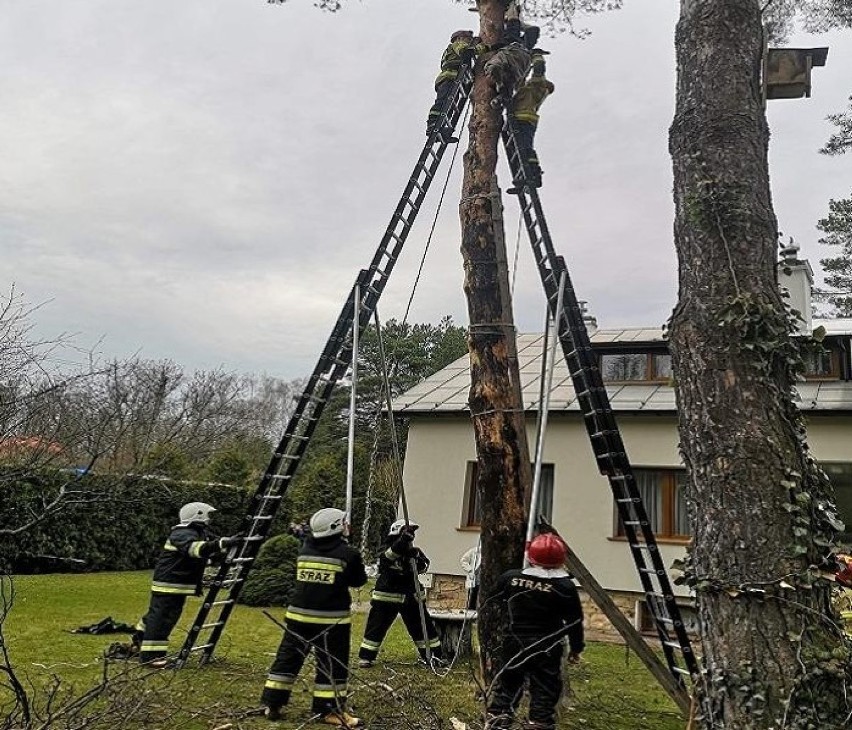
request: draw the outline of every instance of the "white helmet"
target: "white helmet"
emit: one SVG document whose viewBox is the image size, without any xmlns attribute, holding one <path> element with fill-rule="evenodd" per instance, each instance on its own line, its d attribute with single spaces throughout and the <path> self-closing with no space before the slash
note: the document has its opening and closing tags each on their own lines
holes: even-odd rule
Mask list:
<svg viewBox="0 0 852 730">
<path fill-rule="evenodd" d="M 403 528 L 407 525 L 411 528 L 415 530 L 419 528 L 419 524 L 411 520 L 399 519 L 392 524 L 389 531 L 389 535 L 399 535 Z"/>
<path fill-rule="evenodd" d="M 190 524 L 196 522 L 205 524 L 209 524 L 212 516 L 217 510 L 211 505 L 201 502 L 190 502 L 181 507 L 179 513 L 180 525 L 188 526 Z"/>
<path fill-rule="evenodd" d="M 318 538 L 341 534 L 343 533 L 346 525 L 346 512 L 335 508 L 323 508 L 316 512 L 310 519 L 310 528 L 313 537 Z"/>
</svg>

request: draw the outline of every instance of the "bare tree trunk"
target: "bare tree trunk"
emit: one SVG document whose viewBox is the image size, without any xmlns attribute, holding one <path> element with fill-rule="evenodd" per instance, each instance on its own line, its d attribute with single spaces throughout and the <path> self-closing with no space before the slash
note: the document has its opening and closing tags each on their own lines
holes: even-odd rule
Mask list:
<svg viewBox="0 0 852 730">
<path fill-rule="evenodd" d="M 473 93 L 469 148 L 464 158 L 465 170 L 460 211 L 466 292 L 470 325 L 469 345 L 472 383 L 469 398 L 475 433 L 478 463 L 478 488 L 482 507 L 482 563 L 480 576 L 481 596 L 488 596 L 503 570 L 519 566 L 522 560 L 525 534 L 525 490 L 529 489 L 531 478 L 523 411 L 519 396 L 517 363 L 513 358 L 515 338 L 505 255 L 498 250 L 503 234 L 494 227 L 502 220 L 494 206 L 501 206 L 499 196 L 492 193 L 492 178 L 495 173 L 500 127 L 500 113 L 489 105 L 495 94 L 491 81 L 483 75 L 481 59 L 478 64 Z M 497 669 L 506 615 L 494 602 L 483 604 L 479 615 L 478 626 L 486 682 L 490 681 Z M 489 45 L 498 41 L 502 32 L 504 7 L 500 0 L 479 0 L 480 36 Z"/>
<path fill-rule="evenodd" d="M 682 0 L 676 41 L 678 65 L 677 108 L 670 135 L 676 209 L 675 238 L 679 261 L 679 302 L 672 318 L 671 345 L 676 382 L 682 455 L 689 473 L 689 506 L 694 535 L 688 575 L 697 597 L 706 673 L 696 690 L 700 702 L 699 723 L 702 728 L 747 730 L 755 728 L 841 728 L 849 713 L 844 685 L 849 654 L 831 617 L 829 584 L 808 567 L 818 565 L 835 539 L 831 489 L 807 452 L 803 424 L 791 397 L 797 358 L 776 280 L 777 225 L 771 202 L 767 160 L 768 134 L 759 81 L 763 43 L 759 0 Z"/>
</svg>

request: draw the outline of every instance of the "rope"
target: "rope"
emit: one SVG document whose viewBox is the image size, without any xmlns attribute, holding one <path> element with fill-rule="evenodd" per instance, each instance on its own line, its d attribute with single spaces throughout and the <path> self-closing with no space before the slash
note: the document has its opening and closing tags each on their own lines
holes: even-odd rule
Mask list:
<svg viewBox="0 0 852 730">
<path fill-rule="evenodd" d="M 405 311 L 403 319 L 403 325 L 406 323 L 421 276 L 427 254 L 428 253 L 447 189 L 459 148 L 459 144 L 456 144 L 442 189 L 431 227 L 412 289 Z M 464 127 L 470 112 L 471 105 L 467 104 L 462 122 L 462 128 Z"/>
<path fill-rule="evenodd" d="M 365 496 L 365 512 L 362 527 L 360 550 L 361 554 L 366 556 L 368 550 L 369 534 L 372 518 L 372 497 L 375 481 L 375 474 L 378 458 L 379 443 L 381 431 L 381 405 L 378 405 L 376 411 L 373 422 L 373 428 L 374 436 L 370 459 L 370 468 L 366 493 Z"/>
<path fill-rule="evenodd" d="M 516 281 L 521 234 L 523 221 L 523 218 L 519 216 L 518 223 L 518 227 L 515 247 L 514 256 L 512 277 L 512 281 L 510 290 L 510 294 L 514 296 L 515 285 Z"/>
<path fill-rule="evenodd" d="M 374 420 L 374 438 L 370 461 L 370 470 L 365 498 L 365 515 L 362 527 L 361 552 L 366 553 L 368 542 L 369 529 L 372 518 L 372 497 L 375 481 L 374 474 L 378 459 L 379 438 L 382 419 L 381 404 L 377 410 Z M 402 320 L 402 327 L 406 325 L 415 294 L 421 278 L 426 259 L 436 227 L 459 148 L 456 144 L 451 160 L 428 236 Z M 395 361 L 388 367 L 383 354 L 382 359 L 383 373 L 385 377 L 383 381 L 383 389 L 390 379 L 389 370 L 395 374 L 397 362 Z M 466 104 L 462 127 L 466 122 L 470 112 L 470 105 Z M 381 325 L 377 316 L 376 325 L 380 337 Z"/>
</svg>

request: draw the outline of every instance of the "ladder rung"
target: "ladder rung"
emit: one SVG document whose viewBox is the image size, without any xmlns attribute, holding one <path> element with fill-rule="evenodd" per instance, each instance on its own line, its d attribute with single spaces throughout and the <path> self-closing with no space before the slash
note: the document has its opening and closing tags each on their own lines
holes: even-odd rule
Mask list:
<svg viewBox="0 0 852 730">
<path fill-rule="evenodd" d="M 241 564 L 251 562 L 255 560 L 255 556 L 250 556 L 248 557 L 242 557 L 234 558 L 228 561 L 231 564 Z M 254 538 L 246 538 L 246 540 L 252 539 Z"/>
<path fill-rule="evenodd" d="M 206 630 L 210 629 L 215 628 L 224 624 L 225 623 L 221 621 L 217 621 L 217 622 L 208 623 L 201 626 L 199 630 Z"/>
<path fill-rule="evenodd" d="M 268 501 L 275 500 L 279 500 L 283 498 L 284 495 L 276 494 L 274 495 L 264 495 L 258 498 Z M 276 475 L 279 477 L 284 475 Z"/>
<path fill-rule="evenodd" d="M 273 515 L 257 515 L 252 518 L 254 522 L 271 520 L 273 519 Z"/>
<path fill-rule="evenodd" d="M 630 547 L 637 550 L 645 550 L 649 552 L 655 552 L 659 549 L 656 544 L 640 543 L 629 543 Z"/>
<path fill-rule="evenodd" d="M 662 641 L 662 644 L 671 648 L 678 650 L 683 650 L 683 648 L 679 642 L 670 640 Z"/>
<path fill-rule="evenodd" d="M 216 601 L 212 602 L 204 605 L 209 609 L 223 605 L 226 605 L 234 603 L 234 599 L 222 599 L 224 600 Z"/>
<path fill-rule="evenodd" d="M 190 648 L 190 651 L 194 652 L 197 651 L 201 651 L 205 650 L 214 646 L 214 644 L 212 643 L 209 643 L 201 645 L 196 645 Z"/>
<path fill-rule="evenodd" d="M 670 668 L 674 671 L 682 675 L 686 676 L 691 677 L 691 673 L 686 669 L 680 667 L 676 665 L 674 665 Z"/>
</svg>

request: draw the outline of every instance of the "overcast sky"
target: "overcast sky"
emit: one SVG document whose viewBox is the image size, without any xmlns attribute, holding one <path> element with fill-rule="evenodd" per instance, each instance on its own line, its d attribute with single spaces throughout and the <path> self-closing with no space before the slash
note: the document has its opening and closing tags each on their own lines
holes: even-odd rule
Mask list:
<svg viewBox="0 0 852 730">
<path fill-rule="evenodd" d="M 452 30 L 471 26 L 475 16 L 450 0 L 352 0 L 336 15 L 322 13 L 303 0 L 276 6 L 260 0 L 6 0 L 0 20 L 0 245 L 3 290 L 14 284 L 32 303 L 48 302 L 36 315 L 40 334 L 74 332 L 108 356 L 168 357 L 190 368 L 214 368 L 296 377 L 310 372 L 356 274 L 371 258 L 421 148 L 438 60 Z M 626 0 L 624 9 L 589 19 L 592 36 L 582 41 L 566 35 L 551 41 L 548 71 L 557 91 L 544 107 L 536 143 L 546 176 L 542 197 L 555 244 L 568 261 L 576 288 L 604 327 L 661 324 L 670 314 L 676 296 L 676 263 L 672 240 L 671 168 L 666 138 L 674 107 L 676 0 Z M 827 212 L 827 200 L 850 194 L 850 160 L 816 154 L 832 130 L 824 116 L 843 109 L 852 90 L 852 34 L 797 38 L 792 45 L 831 45 L 827 67 L 814 70 L 813 98 L 770 102 L 771 170 L 775 210 L 785 235 L 793 235 L 815 266 L 821 255 L 814 223 Z M 445 313 L 466 324 L 457 209 L 461 162 L 459 154 L 410 318 L 435 322 Z M 383 319 L 402 316 L 439 196 L 435 185 L 379 307 Z M 521 331 L 541 329 L 545 306 L 526 241 L 522 238 L 515 295 L 516 318 Z M 506 200 L 510 258 L 517 238 L 517 205 Z"/>
</svg>

